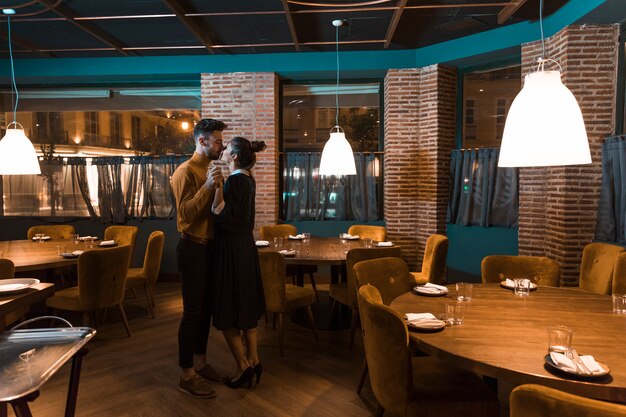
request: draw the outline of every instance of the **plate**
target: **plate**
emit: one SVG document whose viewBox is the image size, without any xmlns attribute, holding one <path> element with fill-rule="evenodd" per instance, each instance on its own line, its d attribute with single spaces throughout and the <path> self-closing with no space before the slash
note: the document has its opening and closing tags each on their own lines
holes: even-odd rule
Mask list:
<svg viewBox="0 0 626 417">
<path fill-rule="evenodd" d="M 506 284 L 506 281 L 501 281 L 500 284 L 500 286 L 506 289 L 513 290 L 514 290 L 514 286 L 510 286 Z M 537 289 L 537 284 L 536 284 L 532 282 L 530 284 L 530 291 L 533 291 Z"/>
<path fill-rule="evenodd" d="M 37 279 L 31 278 L 17 278 L 15 279 L 4 279 L 0 280 L 0 293 L 4 294 L 13 293 L 25 290 L 41 282 Z"/>
<path fill-rule="evenodd" d="M 79 255 L 74 254 L 70 252 L 71 253 L 61 253 L 61 256 L 66 259 L 74 259 L 79 257 Z"/>
<path fill-rule="evenodd" d="M 395 245 L 391 242 L 378 242 L 376 246 L 379 247 L 392 247 Z"/>
<path fill-rule="evenodd" d="M 278 252 L 285 257 L 294 257 L 296 255 L 296 251 L 292 251 L 284 253 L 280 251 Z"/>
<path fill-rule="evenodd" d="M 258 247 L 266 247 L 270 246 L 270 243 L 267 241 L 258 241 L 254 243 Z"/>
<path fill-rule="evenodd" d="M 565 375 L 563 376 L 587 380 L 598 379 L 602 378 L 606 376 L 610 373 L 610 369 L 605 363 L 600 361 L 596 359 L 596 362 L 603 368 L 605 372 L 600 374 L 595 374 L 591 375 L 585 374 L 578 372 L 573 372 L 561 369 L 553 361 L 548 353 L 544 358 L 546 364 L 550 370 L 555 371 L 555 373 Z"/>
<path fill-rule="evenodd" d="M 433 319 L 429 319 L 431 320 L 426 320 L 407 322 L 407 327 L 412 330 L 423 332 L 432 332 L 439 331 L 446 327 L 446 322 L 441 320 Z"/>
<path fill-rule="evenodd" d="M 414 286 L 413 288 L 413 292 L 419 295 L 434 297 L 444 296 L 448 294 L 448 289 L 444 290 L 429 289 L 427 290 L 422 286 Z"/>
<path fill-rule="evenodd" d="M 106 243 L 102 242 L 97 246 L 102 247 L 112 247 L 117 246 L 117 243 Z"/>
</svg>

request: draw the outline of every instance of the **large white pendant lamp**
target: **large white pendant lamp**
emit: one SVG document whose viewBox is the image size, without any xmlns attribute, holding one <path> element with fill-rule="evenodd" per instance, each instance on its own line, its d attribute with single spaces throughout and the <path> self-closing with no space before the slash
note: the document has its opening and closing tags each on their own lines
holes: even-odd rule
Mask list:
<svg viewBox="0 0 626 417">
<path fill-rule="evenodd" d="M 537 71 L 526 75 L 523 88 L 511 104 L 505 124 L 498 163 L 498 167 L 532 167 L 589 164 L 591 160 L 588 139 L 581 111 L 576 99 L 569 89 L 561 81 L 561 71 L 544 71 L 544 65 L 548 62 L 558 63 L 554 60 L 541 57 L 538 61 Z M 542 17 L 543 1 L 540 1 L 540 23 L 544 57 L 545 47 L 543 32 Z"/>
<path fill-rule="evenodd" d="M 32 144 L 25 134 L 23 127 L 16 120 L 16 115 L 19 96 L 15 80 L 11 40 L 10 19 L 11 9 L 3 9 L 4 13 L 9 15 L 7 17 L 9 50 L 11 69 L 11 80 L 12 86 L 15 92 L 15 105 L 13 111 L 13 122 L 8 124 L 5 135 L 0 141 L 0 175 L 37 175 L 41 173 L 38 157 Z"/>
<path fill-rule="evenodd" d="M 350 144 L 346 138 L 343 130 L 339 125 L 338 120 L 339 110 L 338 99 L 339 77 L 339 56 L 338 31 L 339 27 L 343 25 L 343 20 L 334 20 L 332 23 L 336 30 L 336 51 L 337 67 L 336 90 L 336 124 L 331 130 L 330 137 L 323 149 L 319 170 L 319 174 L 323 176 L 333 176 L 356 175 L 356 169 L 353 152 Z"/>
</svg>

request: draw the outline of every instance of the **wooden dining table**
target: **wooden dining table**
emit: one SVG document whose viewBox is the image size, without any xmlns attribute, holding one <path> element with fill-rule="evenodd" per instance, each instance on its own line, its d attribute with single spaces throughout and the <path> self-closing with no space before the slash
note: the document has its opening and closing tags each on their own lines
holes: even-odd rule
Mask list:
<svg viewBox="0 0 626 417">
<path fill-rule="evenodd" d="M 44 270 L 49 269 L 77 264 L 79 258 L 64 258 L 57 253 L 57 247 L 62 246 L 68 252 L 72 252 L 76 250 L 84 250 L 88 249 L 83 242 L 75 243 L 65 240 L 60 241 L 50 240 L 42 242 L 27 240 L 13 240 L 9 241 L 0 241 L 0 251 L 3 257 L 11 260 L 15 265 L 15 272 L 22 272 Z M 94 248 L 98 248 L 96 241 Z"/>
<path fill-rule="evenodd" d="M 5 326 L 5 316 L 15 311 L 17 311 L 42 301 L 54 294 L 54 284 L 50 283 L 39 283 L 29 288 L 18 292 L 3 294 L 0 293 L 0 330 L 3 330 Z"/>
<path fill-rule="evenodd" d="M 626 316 L 613 314 L 611 296 L 596 294 L 572 288 L 539 287 L 528 296 L 523 297 L 514 295 L 512 291 L 501 287 L 497 284 L 474 284 L 471 301 L 467 302 L 462 325 L 449 326 L 438 332 L 430 333 L 410 332 L 410 341 L 423 352 L 463 368 L 516 385 L 527 383 L 541 384 L 583 396 L 605 400 L 626 403 Z M 593 355 L 596 359 L 605 363 L 610 369 L 609 375 L 600 378 L 584 380 L 574 378 L 552 370 L 545 362 L 545 357 L 548 352 L 548 326 L 565 325 L 573 330 L 572 346 L 581 354 Z M 455 299 L 455 289 L 449 285 L 449 294 L 443 297 L 429 297 L 406 292 L 391 303 L 391 307 L 404 314 L 429 312 L 437 316 L 444 312 L 445 303 Z"/>
<path fill-rule="evenodd" d="M 260 251 L 296 250 L 294 255 L 285 256 L 285 261 L 287 264 L 306 265 L 345 265 L 347 251 L 354 248 L 364 247 L 364 241 L 360 239 L 353 240 L 343 239 L 336 237 L 311 237 L 307 239 L 284 239 L 283 243 L 280 247 L 276 247 L 271 241 L 267 247 L 259 247 Z"/>
</svg>

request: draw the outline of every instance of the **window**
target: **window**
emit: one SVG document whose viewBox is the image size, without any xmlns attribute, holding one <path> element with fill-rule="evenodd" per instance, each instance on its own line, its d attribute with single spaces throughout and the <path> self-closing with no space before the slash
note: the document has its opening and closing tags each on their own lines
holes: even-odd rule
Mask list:
<svg viewBox="0 0 626 417">
<path fill-rule="evenodd" d="M 85 145 L 89 145 L 94 146 L 100 142 L 99 133 L 99 118 L 97 112 L 90 111 L 84 113 L 84 121 L 83 142 Z"/>
<path fill-rule="evenodd" d="M 513 100 L 521 88 L 521 67 L 516 65 L 511 67 L 466 73 L 463 77 L 463 113 L 462 147 L 466 148 L 485 147 L 500 147 L 504 125 L 509 108 Z"/>
<path fill-rule="evenodd" d="M 380 112 L 381 82 L 345 84 L 339 86 L 339 113 L 336 112 L 336 84 L 282 84 L 281 131 L 282 168 L 281 173 L 281 219 L 288 221 L 311 220 L 347 220 L 374 221 L 382 218 L 382 164 L 383 160 Z M 330 131 L 337 123 L 337 117 L 339 125 L 343 128 L 355 154 L 355 161 L 357 165 L 357 175 L 342 178 L 324 179 L 318 175 L 319 162 L 323 148 L 329 137 Z"/>
<path fill-rule="evenodd" d="M 121 116 L 119 112 L 110 112 L 110 145 L 117 148 L 121 147 L 122 143 L 122 129 Z"/>
</svg>

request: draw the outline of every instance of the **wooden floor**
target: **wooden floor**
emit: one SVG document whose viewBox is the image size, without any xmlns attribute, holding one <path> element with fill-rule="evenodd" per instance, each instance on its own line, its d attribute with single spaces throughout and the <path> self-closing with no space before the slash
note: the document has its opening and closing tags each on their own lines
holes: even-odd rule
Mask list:
<svg viewBox="0 0 626 417">
<path fill-rule="evenodd" d="M 128 338 L 115 312 L 110 312 L 106 322 L 98 326 L 98 334 L 87 346 L 90 350 L 83 363 L 76 415 L 81 417 L 158 416 L 308 416 L 371 416 L 375 408 L 375 400 L 367 382 L 361 396 L 355 394 L 355 387 L 363 357 L 362 339 L 358 336 L 353 350 L 348 349 L 348 330 L 334 331 L 319 331 L 320 339 L 316 342 L 311 331 L 288 320 L 285 338 L 285 357 L 279 356 L 277 332 L 260 320 L 260 353 L 264 368 L 261 384 L 251 390 L 241 389 L 234 390 L 222 385 L 216 385 L 217 398 L 208 400 L 193 399 L 177 390 L 179 371 L 177 365 L 177 331 L 182 309 L 179 283 L 166 282 L 156 284 L 156 319 L 150 319 L 142 298 L 126 300 L 125 306 L 133 336 Z M 55 417 L 63 415 L 69 371 L 69 362 L 42 388 L 40 397 L 31 406 L 34 417 Z M 212 365 L 223 374 L 232 374 L 235 366 L 221 334 L 212 328 L 208 349 Z"/>
</svg>

